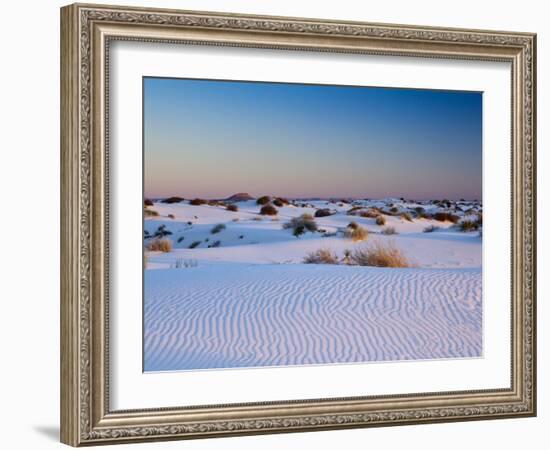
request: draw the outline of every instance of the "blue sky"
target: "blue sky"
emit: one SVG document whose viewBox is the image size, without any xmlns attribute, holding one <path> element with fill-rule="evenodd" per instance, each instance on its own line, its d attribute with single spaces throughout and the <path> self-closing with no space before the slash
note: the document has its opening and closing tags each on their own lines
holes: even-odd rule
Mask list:
<svg viewBox="0 0 550 450">
<path fill-rule="evenodd" d="M 144 188 L 146 196 L 154 198 L 175 195 L 186 197 L 223 198 L 238 192 L 247 192 L 255 196 L 266 194 L 290 197 L 335 197 L 378 198 L 394 196 L 418 199 L 449 198 L 481 199 L 482 181 L 482 94 L 473 92 L 248 82 L 178 79 L 144 78 Z"/>
</svg>

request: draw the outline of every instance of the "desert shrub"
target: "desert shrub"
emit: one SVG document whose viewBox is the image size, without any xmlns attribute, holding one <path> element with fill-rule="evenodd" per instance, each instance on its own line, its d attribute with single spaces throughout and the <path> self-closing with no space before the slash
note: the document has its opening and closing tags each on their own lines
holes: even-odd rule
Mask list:
<svg viewBox="0 0 550 450">
<path fill-rule="evenodd" d="M 216 234 L 220 232 L 226 228 L 226 225 L 221 223 L 216 225 L 211 229 L 211 234 Z"/>
<path fill-rule="evenodd" d="M 361 241 L 368 239 L 369 234 L 367 229 L 361 226 L 354 222 L 351 222 L 348 226 L 344 232 L 344 237 L 352 240 L 356 242 Z"/>
<path fill-rule="evenodd" d="M 162 200 L 162 203 L 169 204 L 179 203 L 185 200 L 184 199 L 184 198 L 176 196 L 173 196 Z"/>
<path fill-rule="evenodd" d="M 236 204 L 232 203 L 233 204 L 229 204 L 226 206 L 226 210 L 233 212 L 237 212 L 238 210 L 238 206 Z"/>
<path fill-rule="evenodd" d="M 424 234 L 425 233 L 428 233 L 436 231 L 440 229 L 440 227 L 433 225 L 431 225 L 423 229 Z"/>
<path fill-rule="evenodd" d="M 424 213 L 425 213 L 425 208 L 424 208 L 420 206 L 414 208 L 415 212 L 420 216 Z"/>
<path fill-rule="evenodd" d="M 318 227 L 313 216 L 310 214 L 305 213 L 298 217 L 294 217 L 288 222 L 283 225 L 283 229 L 292 229 L 295 236 L 299 236 L 307 231 L 313 232 L 317 231 Z"/>
<path fill-rule="evenodd" d="M 380 226 L 382 226 L 386 224 L 386 218 L 382 215 L 378 215 L 376 218 L 376 224 Z"/>
<path fill-rule="evenodd" d="M 147 217 L 155 217 L 159 216 L 159 213 L 157 211 L 148 209 L 144 209 L 144 216 Z"/>
<path fill-rule="evenodd" d="M 363 248 L 357 249 L 352 253 L 350 258 L 353 264 L 364 266 L 384 267 L 393 268 L 399 268 L 414 267 L 411 261 L 403 254 L 401 250 L 397 248 L 393 242 L 384 243 L 377 241 L 372 243 L 368 246 Z"/>
<path fill-rule="evenodd" d="M 221 245 L 221 241 L 219 240 L 217 240 L 215 241 L 207 247 L 210 248 L 215 248 L 220 246 Z"/>
<path fill-rule="evenodd" d="M 319 249 L 319 250 L 307 254 L 303 261 L 304 263 L 309 264 L 338 264 L 339 261 L 337 255 L 328 249 Z"/>
<path fill-rule="evenodd" d="M 200 206 L 205 204 L 208 202 L 204 199 L 198 198 L 196 198 L 189 201 L 189 204 L 195 206 Z"/>
<path fill-rule="evenodd" d="M 315 213 L 315 217 L 322 217 L 331 216 L 333 213 L 329 210 L 331 209 L 324 208 L 322 209 L 317 209 Z"/>
<path fill-rule="evenodd" d="M 148 250 L 153 251 L 160 251 L 166 253 L 170 252 L 172 249 L 172 241 L 168 239 L 155 239 L 151 241 L 150 241 L 148 245 Z"/>
<path fill-rule="evenodd" d="M 257 204 L 260 205 L 264 205 L 268 204 L 271 200 L 272 199 L 268 196 L 260 196 L 256 201 Z"/>
<path fill-rule="evenodd" d="M 210 206 L 225 206 L 225 203 L 223 201 L 215 200 L 208 200 L 207 203 Z"/>
<path fill-rule="evenodd" d="M 175 219 L 175 216 L 172 214 L 168 214 L 168 216 L 167 217 L 171 219 Z"/>
<path fill-rule="evenodd" d="M 434 219 L 441 222 L 447 221 L 451 222 L 455 224 L 459 221 L 459 216 L 453 214 L 448 212 L 438 212 L 433 215 Z"/>
<path fill-rule="evenodd" d="M 158 238 L 162 238 L 169 235 L 172 235 L 172 232 L 166 229 L 166 225 L 162 224 L 164 225 L 160 225 L 155 232 L 154 237 Z"/>
<path fill-rule="evenodd" d="M 271 204 L 267 204 L 263 206 L 262 207 L 259 212 L 260 215 L 270 215 L 272 216 L 277 214 L 278 210 Z"/>
<path fill-rule="evenodd" d="M 479 229 L 479 225 L 477 221 L 468 220 L 464 220 L 459 223 L 459 227 L 460 231 L 466 232 L 475 231 Z"/>
<path fill-rule="evenodd" d="M 283 207 L 284 205 L 288 205 L 289 203 L 288 199 L 280 197 L 278 197 L 273 200 L 273 204 L 278 207 Z"/>
<path fill-rule="evenodd" d="M 180 236 L 177 240 L 177 243 L 181 243 L 185 238 L 184 236 Z"/>
<path fill-rule="evenodd" d="M 399 209 L 396 207 L 394 206 L 390 208 L 390 212 L 393 214 L 394 214 L 398 213 Z"/>
<path fill-rule="evenodd" d="M 383 228 L 381 232 L 382 234 L 387 235 L 393 235 L 398 234 L 396 230 L 393 226 L 388 226 L 384 228 Z"/>
<path fill-rule="evenodd" d="M 197 247 L 197 246 L 201 244 L 202 241 L 195 241 L 191 243 L 188 247 L 189 249 L 193 249 Z"/>
<path fill-rule="evenodd" d="M 410 222 L 413 222 L 413 218 L 411 216 L 408 212 L 405 212 L 401 213 L 400 217 Z"/>
<path fill-rule="evenodd" d="M 149 206 L 153 206 L 153 201 L 149 199 L 145 199 L 144 201 L 144 205 L 145 207 Z"/>
<path fill-rule="evenodd" d="M 433 219 L 433 215 L 429 213 L 425 212 L 421 212 L 423 213 L 419 213 L 418 217 L 420 218 L 427 219 Z"/>
</svg>

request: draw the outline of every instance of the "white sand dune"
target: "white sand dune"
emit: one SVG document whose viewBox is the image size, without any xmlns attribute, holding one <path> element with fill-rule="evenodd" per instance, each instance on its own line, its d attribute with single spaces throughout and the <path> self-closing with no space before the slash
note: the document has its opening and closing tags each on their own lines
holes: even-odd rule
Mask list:
<svg viewBox="0 0 550 450">
<path fill-rule="evenodd" d="M 276 217 L 259 216 L 259 207 L 254 200 L 238 202 L 238 211 L 228 211 L 223 204 L 193 206 L 187 201 L 174 204 L 155 202 L 152 207 L 159 215 L 145 219 L 146 245 L 163 229 L 175 248 L 167 253 L 148 251 L 144 283 L 144 367 L 146 371 L 179 370 L 409 360 L 464 357 L 479 357 L 482 353 L 482 240 L 478 232 L 462 232 L 451 223 L 417 216 L 410 221 L 395 212 L 414 212 L 418 206 L 431 213 L 448 210 L 449 206 L 385 199 L 355 201 L 351 204 L 321 200 L 301 202 L 278 208 Z M 375 241 L 392 241 L 417 267 L 406 269 L 362 267 L 357 266 L 302 264 L 306 255 L 322 248 L 331 249 L 341 261 L 345 251 L 358 249 Z M 304 213 L 314 214 L 319 208 L 329 208 L 334 215 L 316 218 L 319 230 L 296 237 L 282 224 Z M 348 215 L 352 207 L 394 209 L 394 214 L 385 214 L 386 225 L 394 228 L 398 234 L 387 236 L 373 218 Z M 455 202 L 450 209 L 463 220 L 476 217 L 483 209 L 479 202 Z M 354 242 L 344 236 L 343 231 L 352 220 L 369 230 L 368 242 Z M 436 232 L 424 233 L 424 228 L 434 225 L 440 228 Z M 213 232 L 217 224 L 224 224 L 217 232 Z"/>
<path fill-rule="evenodd" d="M 144 336 L 144 367 L 146 371 L 199 369 L 408 360 L 482 356 L 482 338 L 481 269 L 393 269 L 293 264 L 275 265 L 254 265 L 231 263 L 184 269 L 150 270 L 145 271 Z"/>
</svg>

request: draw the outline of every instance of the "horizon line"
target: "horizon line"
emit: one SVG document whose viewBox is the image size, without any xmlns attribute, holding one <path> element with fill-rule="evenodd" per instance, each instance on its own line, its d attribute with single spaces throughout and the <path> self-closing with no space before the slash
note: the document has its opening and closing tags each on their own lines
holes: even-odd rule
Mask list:
<svg viewBox="0 0 550 450">
<path fill-rule="evenodd" d="M 268 196 L 272 198 L 283 198 L 295 200 L 336 200 L 340 199 L 349 200 L 371 200 L 398 199 L 404 201 L 410 200 L 419 201 L 447 200 L 460 201 L 479 201 L 483 197 L 472 198 L 468 198 L 464 196 L 438 196 L 427 198 L 420 198 L 408 197 L 401 195 L 389 195 L 377 197 L 359 196 L 295 196 L 267 194 L 257 195 L 258 196 L 245 192 L 239 192 L 225 196 L 186 196 L 182 194 L 158 195 L 143 195 L 143 199 L 148 199 L 152 200 L 161 199 L 166 199 L 172 197 L 180 197 L 184 200 L 191 200 L 197 198 L 208 200 L 227 200 L 231 197 L 240 194 L 245 194 L 250 195 L 254 200 L 264 196 Z"/>
</svg>

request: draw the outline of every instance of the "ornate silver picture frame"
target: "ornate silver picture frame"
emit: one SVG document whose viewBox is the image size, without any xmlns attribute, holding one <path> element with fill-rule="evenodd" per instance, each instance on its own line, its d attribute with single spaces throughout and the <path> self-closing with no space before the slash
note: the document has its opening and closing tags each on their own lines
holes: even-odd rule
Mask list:
<svg viewBox="0 0 550 450">
<path fill-rule="evenodd" d="M 235 14 L 75 4 L 61 8 L 61 442 L 74 446 L 270 433 L 534 416 L 536 412 L 536 156 L 536 35 L 530 33 L 440 28 L 278 17 L 264 17 Z M 511 149 L 502 149 L 502 158 L 511 157 L 511 298 L 502 300 L 510 302 L 511 331 L 510 386 L 506 388 L 366 396 L 358 391 L 356 396 L 342 398 L 267 400 L 202 406 L 184 404 L 173 407 L 162 405 L 155 409 L 114 410 L 110 404 L 109 299 L 109 183 L 109 68 L 110 46 L 116 41 L 127 41 L 265 49 L 270 51 L 323 52 L 472 61 L 497 61 L 509 63 L 511 68 Z"/>
</svg>

